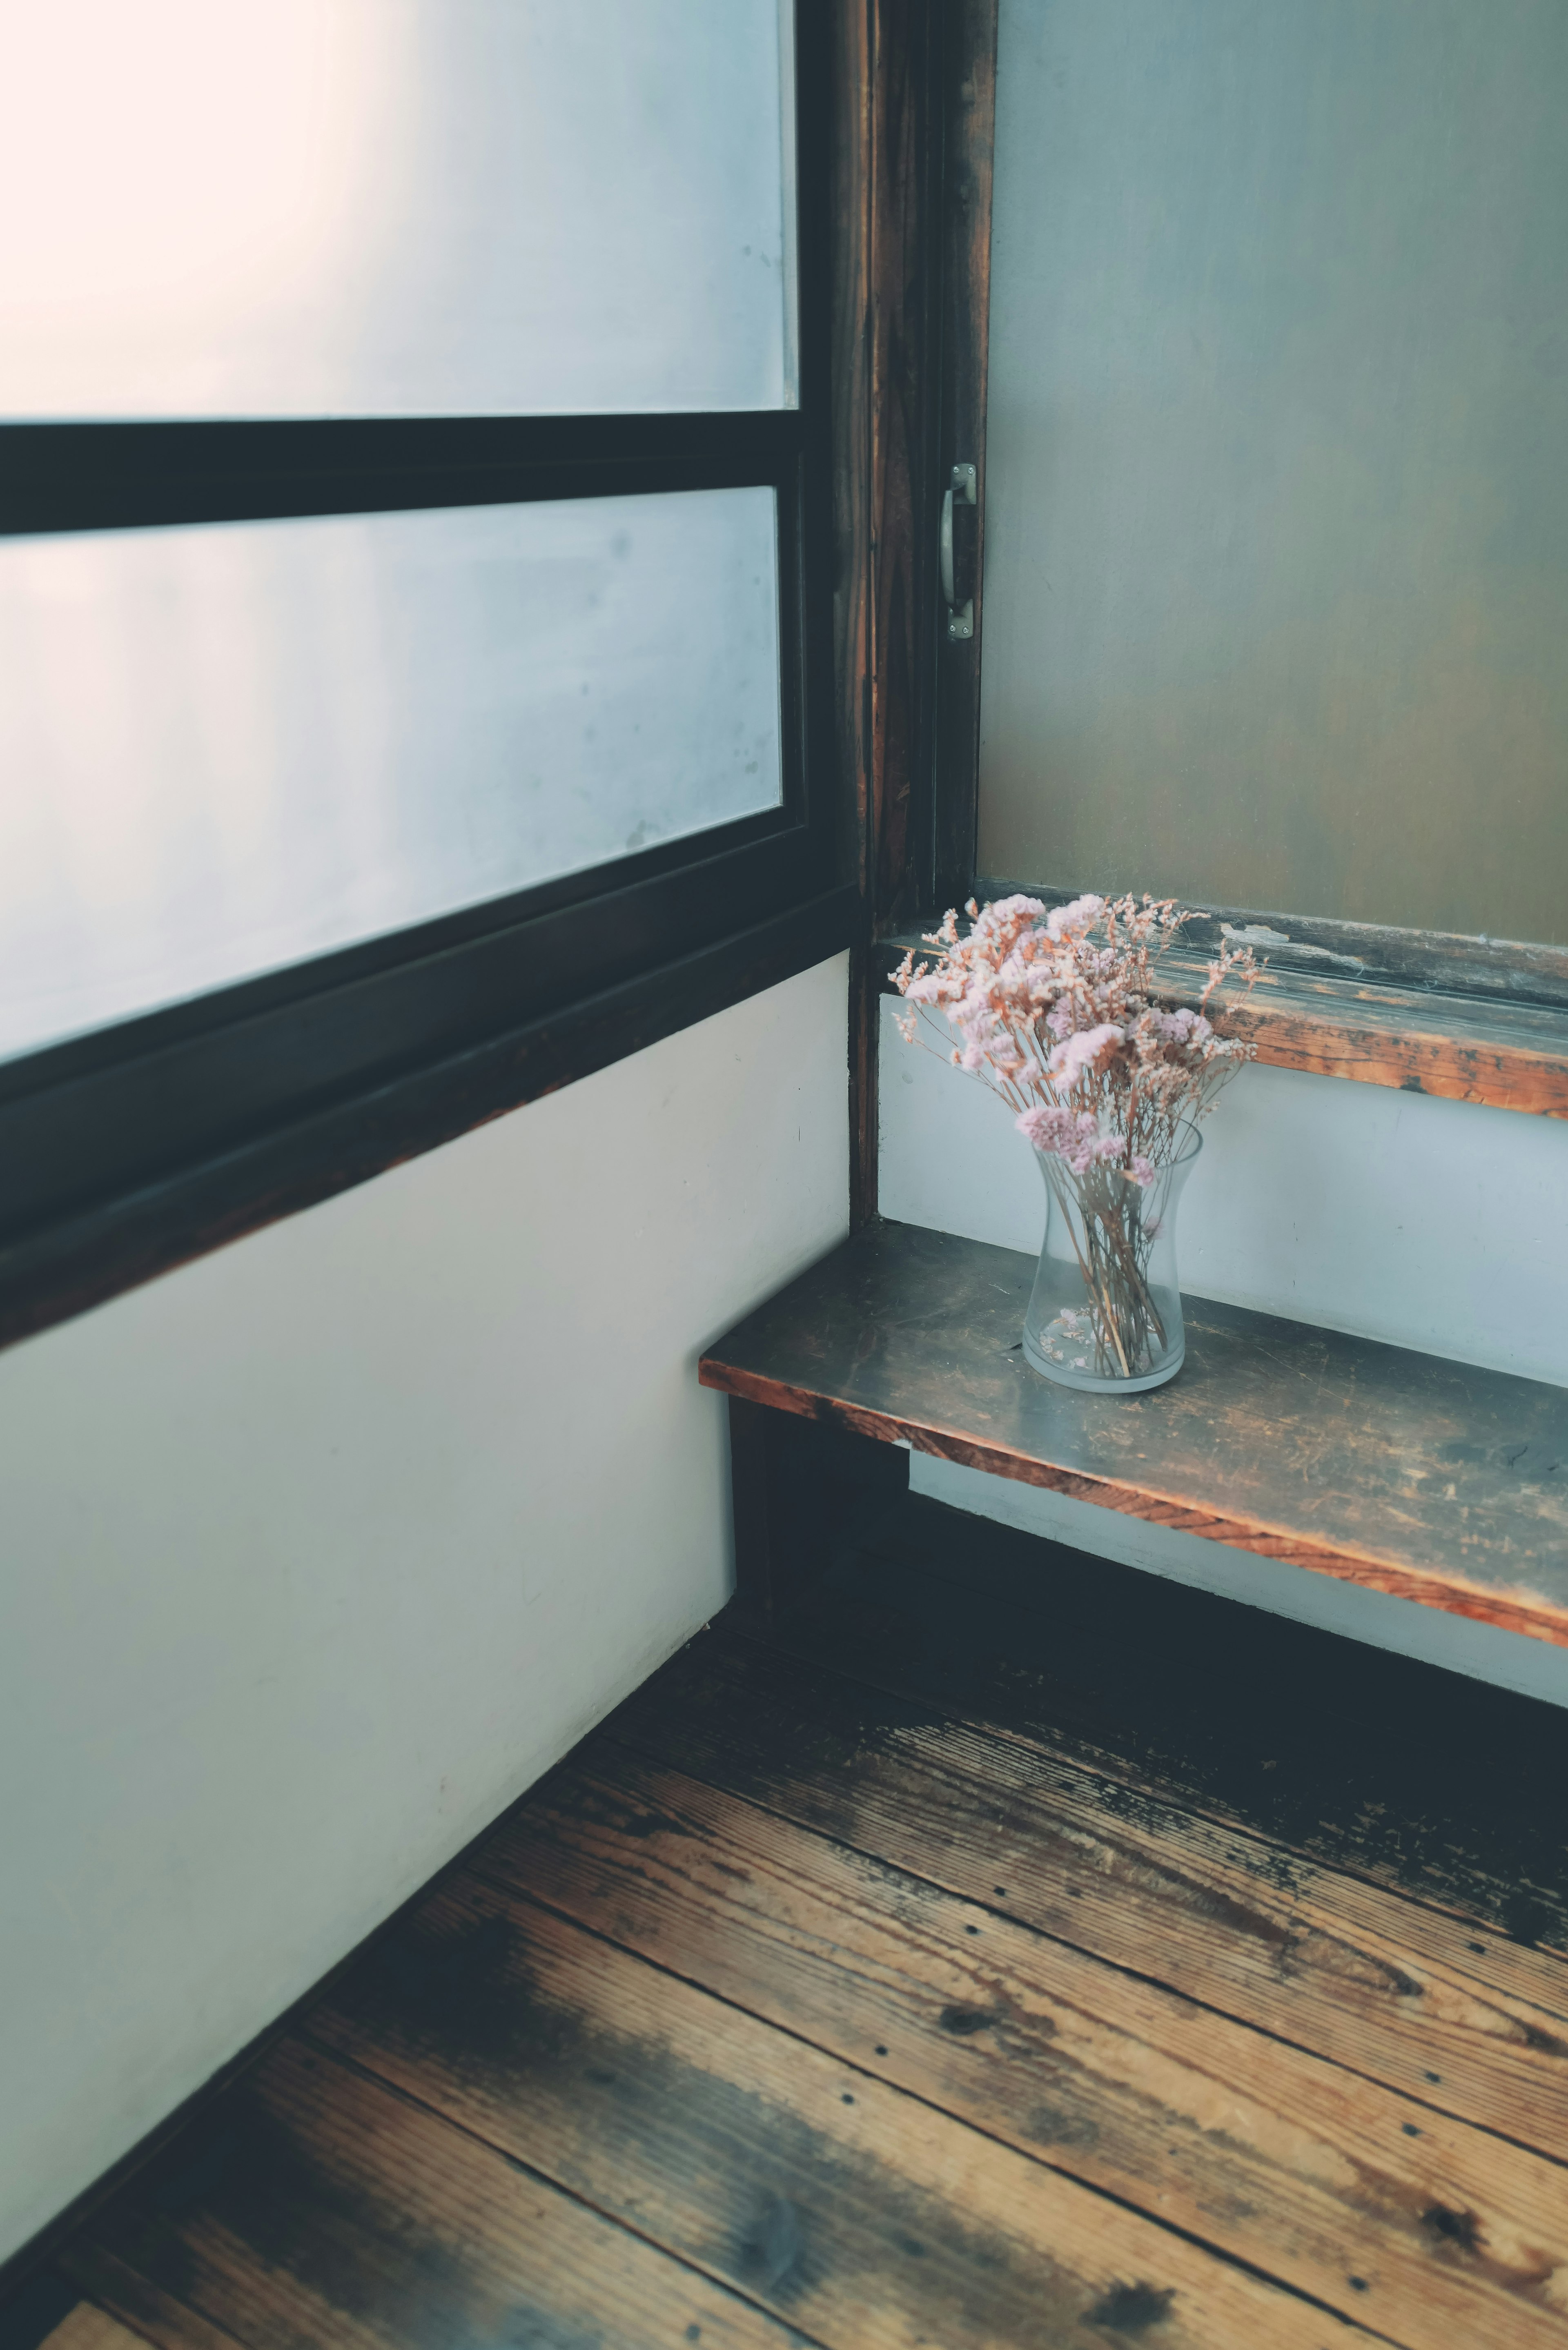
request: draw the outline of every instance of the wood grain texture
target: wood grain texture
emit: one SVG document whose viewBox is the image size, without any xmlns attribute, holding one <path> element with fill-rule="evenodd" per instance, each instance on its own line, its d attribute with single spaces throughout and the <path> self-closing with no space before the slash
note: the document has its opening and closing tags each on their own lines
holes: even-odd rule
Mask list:
<svg viewBox="0 0 1568 2350">
<path fill-rule="evenodd" d="M 1265 953 L 1263 972 L 1248 1005 L 1227 1013 L 1227 1025 L 1255 1044 L 1261 1062 L 1408 1091 L 1556 1118 L 1568 1117 L 1568 1007 L 1403 986 L 1372 976 L 1355 978 L 1272 962 Z M 1172 952 L 1161 962 L 1161 1001 L 1197 1004 L 1208 971 L 1205 955 Z M 907 925 L 885 941 L 881 984 L 887 993 L 895 960 L 909 947 L 919 951 L 936 918 Z M 961 885 L 944 893 L 958 900 Z M 1002 885 L 980 885 L 984 895 Z"/>
<path fill-rule="evenodd" d="M 447 2350 L 447 2345 L 509 2344 L 566 2350 L 645 2350 L 652 2344 L 701 2343 L 706 2350 L 794 2350 L 802 2337 L 410 2102 L 338 2064 L 320 2050 L 286 2041 L 235 2088 L 177 2154 L 153 2165 L 94 2220 L 89 2239 L 125 2270 L 256 2350 Z"/>
<path fill-rule="evenodd" d="M 1231 931 L 1262 927 L 1273 934 L 1260 943 L 1274 971 L 1314 977 L 1334 975 L 1402 991 L 1507 1008 L 1534 1004 L 1568 1012 L 1568 944 L 1549 944 L 1366 923 L 1271 910 L 1210 906 L 1189 913 L 1183 936 L 1201 956 L 1212 953 Z M 1074 889 L 1026 884 L 988 876 L 977 879 L 980 894 L 992 899 L 1028 886 L 1050 902 L 1064 902 L 1078 893 Z"/>
<path fill-rule="evenodd" d="M 836 553 L 833 636 L 840 800 L 847 868 L 857 872 L 867 931 L 909 912 L 930 889 L 927 775 L 933 629 L 932 479 L 936 394 L 929 346 L 932 325 L 933 31 L 931 0 L 844 0 L 834 9 L 833 291 L 831 348 Z M 877 1212 L 878 960 L 863 950 L 852 961 L 850 989 L 851 1229 Z"/>
<path fill-rule="evenodd" d="M 1349 1878 L 1292 1862 L 1272 1846 L 1018 1745 L 932 1716 L 932 1711 L 738 1642 L 698 1648 L 616 1717 L 615 1734 L 654 1760 L 773 1810 L 1115 1965 L 1152 1979 L 1203 2005 L 1320 2055 L 1432 2108 L 1568 2165 L 1568 2030 L 1562 2022 L 1568 1963 L 1547 1953 L 1502 1950 L 1469 1925 Z"/>
<path fill-rule="evenodd" d="M 334 1995 L 312 2027 L 326 2042 L 532 2168 L 545 2169 L 596 2204 L 836 2350 L 1116 2341 L 1158 2320 L 1161 2350 L 1254 2350 L 1259 2343 L 1319 2350 L 1342 2337 L 1338 2323 L 880 2082 L 652 1968 L 516 1896 L 473 1879 L 452 1885 L 381 1959 L 378 1979 Z"/>
<path fill-rule="evenodd" d="M 935 27 L 930 0 L 869 0 L 871 80 L 869 465 L 871 642 L 868 899 L 874 926 L 912 912 L 929 890 L 928 764 L 935 608 L 936 503 L 933 358 L 935 246 L 933 183 L 938 141 L 932 122 Z"/>
<path fill-rule="evenodd" d="M 1227 1028 L 1254 1043 L 1261 1062 L 1397 1088 L 1555 1118 L 1568 1117 L 1568 1011 L 1416 993 L 1299 972 L 1265 970 L 1249 1004 L 1228 1014 Z M 1168 1001 L 1196 1003 L 1205 981 L 1202 968 L 1172 956 Z"/>
<path fill-rule="evenodd" d="M 88 2302 L 80 2303 L 46 2338 L 38 2350 L 147 2350 L 146 2337 L 130 2330 L 126 2325 Z"/>
<path fill-rule="evenodd" d="M 1185 1367 L 1168 1387 L 1127 1399 L 1082 1395 L 1045 1381 L 1023 1361 L 1019 1339 L 1035 1265 L 1029 1256 L 921 1228 L 877 1222 L 854 1237 L 707 1352 L 700 1367 L 703 1384 L 1225 1544 L 1562 1645 L 1568 1645 L 1568 1395 L 1562 1389 L 1200 1300 L 1187 1300 Z"/>
<path fill-rule="evenodd" d="M 869 919 L 884 922 L 913 910 L 929 886 L 929 856 L 920 859 L 914 827 L 928 707 L 935 515 L 930 504 L 935 399 L 929 349 L 932 320 L 932 19 L 929 0 L 844 0 L 835 10 L 834 251 L 832 351 L 836 562 L 834 625 L 839 765 L 855 818 L 854 852 Z"/>
<path fill-rule="evenodd" d="M 950 643 L 938 631 L 935 708 L 934 898 L 943 904 L 964 902 L 972 886 L 976 859 L 981 660 L 984 625 L 984 564 L 990 261 L 998 0 L 951 0 L 944 16 L 941 94 L 944 135 L 940 214 L 941 266 L 940 483 L 954 463 L 975 464 L 977 496 L 973 635 Z"/>
<path fill-rule="evenodd" d="M 833 422 L 833 506 L 836 556 L 833 614 L 837 768 L 841 782 L 841 855 L 862 902 L 869 896 L 873 776 L 871 684 L 875 636 L 871 515 L 874 452 L 872 392 L 872 136 L 871 17 L 866 0 L 845 0 L 833 9 L 832 253 L 831 397 Z"/>
<path fill-rule="evenodd" d="M 726 2350 L 932 2350 L 1030 2343 L 1305 2349 L 1374 2338 L 1410 2350 L 1548 2350 L 1568 2332 L 1568 1961 L 1343 1872 L 1040 1743 L 1040 1690 L 1007 1654 L 1032 1730 L 996 1735 L 952 1714 L 980 1686 L 950 1638 L 931 1643 L 928 1691 L 909 1696 L 721 1626 L 694 1642 L 298 2013 L 293 2028 L 93 2207 L 57 2261 L 77 2293 L 161 2350 L 456 2350 L 490 2343 L 570 2350 L 718 2342 Z M 900 1454 L 779 1413 L 757 1411 L 776 1537 L 794 1544 L 815 1506 L 840 1530 L 816 1545 L 828 1581 L 853 1566 L 878 1523 L 908 1537 Z"/>
<path fill-rule="evenodd" d="M 161 2350 L 234 2350 L 236 2337 L 151 2282 L 108 2250 L 79 2234 L 62 2257 L 58 2266 L 99 2303 L 130 2326 L 136 2334 Z"/>
<path fill-rule="evenodd" d="M 903 1452 L 780 1413 L 772 1414 L 774 1504 L 788 1600 L 774 1637 L 803 1659 L 858 1679 L 934 1714 L 996 1731 L 1127 1787 L 1245 1830 L 1282 1855 L 1386 1887 L 1462 1918 L 1492 1947 L 1489 1963 L 1526 1963 L 1531 1944 L 1568 1954 L 1568 1711 L 1071 1549 L 891 1486 Z M 884 1497 L 873 1511 L 855 1492 L 874 1471 Z"/>
<path fill-rule="evenodd" d="M 1568 2344 L 1568 2198 L 1562 2171 L 1320 2062 L 942 1890 L 601 1739 L 485 1847 L 475 1870 L 532 1893 L 613 1939 L 1072 2175 L 1419 2350 L 1446 2350 L 1461 2340 L 1547 2347 Z"/>
</svg>

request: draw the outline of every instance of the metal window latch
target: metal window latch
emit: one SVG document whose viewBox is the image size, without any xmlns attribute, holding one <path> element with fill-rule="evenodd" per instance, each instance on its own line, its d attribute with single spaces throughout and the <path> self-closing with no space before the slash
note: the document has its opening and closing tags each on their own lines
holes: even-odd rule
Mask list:
<svg viewBox="0 0 1568 2350">
<path fill-rule="evenodd" d="M 956 463 L 951 467 L 950 484 L 943 496 L 940 529 L 940 564 L 943 596 L 948 606 L 947 634 L 950 642 L 971 639 L 974 632 L 974 600 L 978 528 L 977 475 L 974 463 Z"/>
</svg>

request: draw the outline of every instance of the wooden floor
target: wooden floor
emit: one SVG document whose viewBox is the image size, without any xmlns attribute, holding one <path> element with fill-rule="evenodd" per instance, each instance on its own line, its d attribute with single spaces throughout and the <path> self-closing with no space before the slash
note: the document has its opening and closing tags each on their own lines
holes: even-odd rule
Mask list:
<svg viewBox="0 0 1568 2350">
<path fill-rule="evenodd" d="M 1439 2350 L 1568 2349 L 1568 1871 L 1522 1891 L 1505 1833 L 1493 1839 L 1458 1804 L 1403 1811 L 1343 1703 L 1366 1653 L 1272 1625 L 1233 1708 L 1259 1790 L 1255 1802 L 1222 1789 L 1211 1759 L 1230 1736 L 1203 1679 L 1203 1628 L 1246 1612 L 1185 1595 L 1191 1684 L 1126 1735 L 1127 1692 L 1101 1671 L 1088 1630 L 1063 1607 L 1055 1635 L 1075 1663 L 1028 1670 L 994 1638 L 937 1638 L 882 1613 L 879 1638 L 846 1646 L 854 1594 L 836 1599 L 833 1635 L 765 1647 L 722 1621 L 659 1674 L 332 1986 L 280 2042 L 107 2203 L 32 2283 L 52 2350 L 641 2350 L 1146 2344 L 1159 2350 L 1328 2350 L 1358 2339 Z M 1563 1724 L 1546 1708 L 1475 1698 L 1518 1729 L 1500 1765 L 1501 1818 L 1526 1810 L 1520 1774 L 1562 1760 Z M 1118 1594 L 1179 1604 L 1144 1579 L 1105 1571 L 1101 1667 L 1111 1655 Z M 1411 1667 L 1430 1708 L 1454 1697 L 1453 1740 L 1476 1734 L 1463 1685 Z M 1158 1762 L 1183 1703 L 1197 1707 L 1186 1765 Z M 893 1565 L 918 1581 L 909 1544 L 949 1513 L 914 1511 Z M 1325 1752 L 1320 1774 L 1299 1750 L 1299 1723 L 1318 1718 Z M 1266 1654 L 1294 1660 L 1272 1700 L 1258 1687 Z M 1292 1833 L 1259 1825 L 1282 1789 Z"/>
</svg>

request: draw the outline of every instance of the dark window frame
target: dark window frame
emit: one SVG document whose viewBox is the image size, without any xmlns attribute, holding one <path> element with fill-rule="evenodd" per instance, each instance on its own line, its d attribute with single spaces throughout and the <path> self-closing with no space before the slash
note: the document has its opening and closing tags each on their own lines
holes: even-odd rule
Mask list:
<svg viewBox="0 0 1568 2350">
<path fill-rule="evenodd" d="M 977 466 L 978 504 L 972 636 L 950 640 L 933 565 L 911 567 L 910 592 L 925 595 L 920 627 L 934 680 L 903 817 L 887 795 L 876 814 L 884 837 L 899 831 L 903 853 L 894 870 L 878 875 L 871 915 L 876 937 L 890 945 L 915 942 L 946 908 L 1026 889 L 1053 903 L 1076 893 L 1036 876 L 983 876 L 977 864 L 981 680 L 984 641 L 983 567 L 991 217 L 998 0 L 931 0 L 940 21 L 930 43 L 929 137 L 940 158 L 929 219 L 910 230 L 908 272 L 935 315 L 927 401 L 934 455 L 916 493 L 933 553 L 942 486 L 958 463 Z M 1568 1116 L 1568 949 L 1301 917 L 1282 910 L 1211 905 L 1189 923 L 1187 958 L 1172 960 L 1172 995 L 1191 994 L 1225 926 L 1284 934 L 1262 947 L 1268 967 L 1248 1019 L 1262 1058 L 1276 1064 L 1558 1117 Z M 872 993 L 887 988 L 887 951 L 868 959 L 867 983 Z M 862 1188 L 875 1201 L 870 1143 L 862 1148 Z M 868 1001 L 861 1024 L 869 1034 L 876 1006 Z M 925 36 L 911 31 L 911 56 Z"/>
<path fill-rule="evenodd" d="M 795 53 L 799 401 L 795 409 L 675 414 L 11 425 L 0 429 L 0 531 L 9 535 L 436 508 L 655 491 L 771 485 L 778 499 L 783 806 L 114 1024 L 0 1064 L 0 1343 L 26 1335 L 632 1051 L 855 941 L 860 921 L 839 771 L 833 619 L 836 570 L 835 159 L 845 93 L 835 88 L 836 0 L 797 0 Z"/>
</svg>

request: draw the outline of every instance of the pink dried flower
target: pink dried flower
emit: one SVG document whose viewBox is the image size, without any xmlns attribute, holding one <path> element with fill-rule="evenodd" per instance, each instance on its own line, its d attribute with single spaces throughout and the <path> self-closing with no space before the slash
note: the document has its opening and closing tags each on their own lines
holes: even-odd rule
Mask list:
<svg viewBox="0 0 1568 2350">
<path fill-rule="evenodd" d="M 1065 1088 L 1071 1089 L 1084 1071 L 1099 1067 L 1113 1048 L 1121 1046 L 1125 1041 L 1122 1030 L 1114 1024 L 1106 1023 L 1073 1034 L 1053 1050 L 1047 1066 L 1047 1074 Z"/>
<path fill-rule="evenodd" d="M 1207 1009 L 1219 990 L 1234 980 L 1250 988 L 1257 971 L 1250 950 L 1228 947 L 1211 962 L 1198 1006 L 1162 1002 L 1158 963 L 1188 919 L 1173 901 L 1087 895 L 1050 910 L 1035 897 L 1018 892 L 982 909 L 971 900 L 965 934 L 954 911 L 892 974 L 916 1024 L 940 1012 L 951 1026 L 953 1064 L 985 1079 L 1009 1102 L 1032 1145 L 1089 1186 L 1116 1176 L 1146 1191 L 1174 1155 L 1179 1129 L 1202 1118 L 1224 1082 L 1255 1050 L 1248 1041 L 1217 1033 Z M 1117 1180 L 1102 1196 L 1106 1214 L 1122 1215 L 1127 1193 Z"/>
<path fill-rule="evenodd" d="M 1078 1126 L 1078 1116 L 1066 1107 L 1050 1104 L 1038 1104 L 1020 1113 L 1015 1119 L 1016 1126 L 1034 1149 L 1049 1152 L 1060 1151 L 1067 1139 L 1075 1137 Z M 1094 1122 L 1090 1114 L 1085 1113 L 1093 1128 Z"/>
<path fill-rule="evenodd" d="M 1118 1159 L 1126 1149 L 1126 1136 L 1102 1131 L 1094 1112 L 1087 1110 L 1076 1112 L 1066 1107 L 1048 1104 L 1036 1106 L 1020 1115 L 1014 1122 L 1037 1151 L 1063 1158 L 1074 1173 L 1084 1174 L 1091 1165 Z"/>
<path fill-rule="evenodd" d="M 1104 910 L 1105 901 L 1096 895 L 1085 894 L 1067 904 L 1053 910 L 1047 920 L 1048 934 L 1053 941 L 1059 941 L 1080 934 L 1090 928 L 1097 920 Z"/>
</svg>

